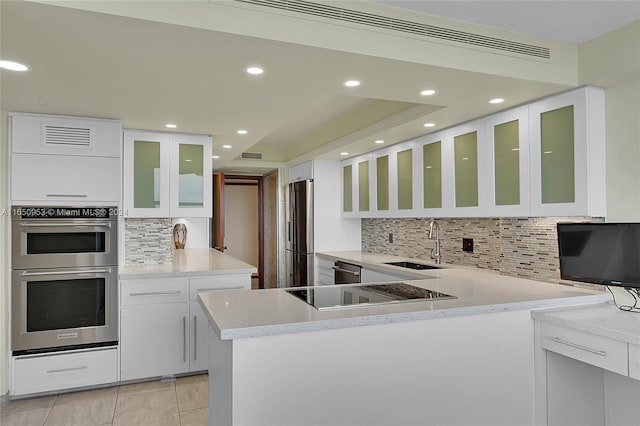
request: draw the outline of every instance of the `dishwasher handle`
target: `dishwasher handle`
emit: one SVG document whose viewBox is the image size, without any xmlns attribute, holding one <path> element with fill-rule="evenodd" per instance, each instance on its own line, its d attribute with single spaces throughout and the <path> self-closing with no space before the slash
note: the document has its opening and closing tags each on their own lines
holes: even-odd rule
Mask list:
<svg viewBox="0 0 640 426">
<path fill-rule="evenodd" d="M 332 269 L 339 272 L 351 274 L 355 276 L 360 276 L 360 272 L 358 271 L 354 271 L 345 269 L 335 266 L 333 266 Z"/>
</svg>

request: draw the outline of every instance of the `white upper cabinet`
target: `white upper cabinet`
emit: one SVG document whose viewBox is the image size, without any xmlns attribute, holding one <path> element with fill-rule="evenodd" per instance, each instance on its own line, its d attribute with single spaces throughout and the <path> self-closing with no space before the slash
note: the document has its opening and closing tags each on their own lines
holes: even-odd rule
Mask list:
<svg viewBox="0 0 640 426">
<path fill-rule="evenodd" d="M 66 155 L 116 157 L 121 158 L 121 125 L 119 120 L 101 119 L 48 115 L 40 114 L 10 113 L 11 131 L 11 149 L 13 153 Z"/>
<path fill-rule="evenodd" d="M 488 203 L 487 212 L 488 216 L 526 217 L 530 216 L 530 181 L 528 108 L 524 106 L 487 117 L 486 126 L 488 142 L 487 146 L 488 152 L 487 160 L 488 164 L 488 182 L 486 186 Z"/>
<path fill-rule="evenodd" d="M 371 153 L 368 168 L 357 158 L 343 162 L 343 197 L 344 215 L 359 217 L 514 217 L 576 216 L 604 217 L 606 213 L 605 130 L 604 90 L 595 88 L 581 88 L 544 99 L 529 105 L 511 109 Z M 364 187 L 368 181 L 369 211 L 362 208 Z M 359 175 L 368 170 L 366 178 Z"/>
<path fill-rule="evenodd" d="M 531 180 L 531 216 L 606 216 L 605 131 L 605 113 L 604 90 L 596 88 L 583 88 L 551 97 L 529 105 Z"/>
<path fill-rule="evenodd" d="M 125 194 L 124 206 L 130 217 L 210 217 L 212 213 L 211 208 L 212 199 L 211 186 L 211 137 L 204 135 L 192 135 L 132 130 L 125 129 L 124 134 L 124 170 Z"/>
<path fill-rule="evenodd" d="M 9 113 L 10 139 L 11 152 L 10 157 L 10 197 L 12 202 L 24 204 L 53 205 L 72 205 L 103 204 L 118 205 L 121 201 L 122 178 L 121 163 L 121 121 L 76 117 L 58 116 L 39 114 Z"/>
<path fill-rule="evenodd" d="M 453 205 L 452 194 L 452 164 L 447 159 L 454 155 L 448 151 L 452 148 L 452 132 L 442 131 L 418 139 L 417 152 L 417 168 L 421 176 L 418 185 L 420 189 L 420 202 L 418 207 L 419 217 L 449 217 Z"/>
<path fill-rule="evenodd" d="M 292 166 L 288 169 L 289 181 L 291 183 L 299 181 L 309 180 L 313 179 L 313 161 L 309 161 Z"/>
<path fill-rule="evenodd" d="M 453 166 L 450 170 L 450 178 L 452 183 L 453 206 L 450 213 L 455 217 L 483 217 L 486 213 L 487 202 L 485 189 L 488 181 L 488 171 L 486 159 L 487 143 L 485 120 L 477 120 L 449 129 L 450 137 L 447 141 L 447 149 L 445 149 L 446 161 Z"/>
</svg>

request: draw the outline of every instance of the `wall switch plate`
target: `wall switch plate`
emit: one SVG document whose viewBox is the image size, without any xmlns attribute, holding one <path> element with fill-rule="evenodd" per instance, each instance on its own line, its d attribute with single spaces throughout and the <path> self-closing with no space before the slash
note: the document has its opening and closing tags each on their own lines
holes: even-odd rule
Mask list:
<svg viewBox="0 0 640 426">
<path fill-rule="evenodd" d="M 473 252 L 473 239 L 469 238 L 463 238 L 462 242 L 463 242 L 462 246 L 463 251 L 468 252 Z"/>
<path fill-rule="evenodd" d="M 393 243 L 393 233 L 389 233 L 388 236 L 388 241 L 389 243 Z"/>
</svg>

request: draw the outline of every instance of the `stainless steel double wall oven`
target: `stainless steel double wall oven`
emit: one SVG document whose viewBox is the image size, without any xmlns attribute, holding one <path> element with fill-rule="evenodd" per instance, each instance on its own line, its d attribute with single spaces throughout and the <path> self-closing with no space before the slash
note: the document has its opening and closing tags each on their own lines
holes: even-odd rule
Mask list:
<svg viewBox="0 0 640 426">
<path fill-rule="evenodd" d="M 15 355 L 60 350 L 68 348 L 104 346 L 116 344 L 118 339 L 117 312 L 117 236 L 117 211 L 115 207 L 12 207 L 12 350 Z"/>
</svg>

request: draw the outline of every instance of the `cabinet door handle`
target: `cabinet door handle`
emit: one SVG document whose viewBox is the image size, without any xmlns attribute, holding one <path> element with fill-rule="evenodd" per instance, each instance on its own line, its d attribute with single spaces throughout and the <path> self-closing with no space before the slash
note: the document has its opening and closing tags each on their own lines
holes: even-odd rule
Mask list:
<svg viewBox="0 0 640 426">
<path fill-rule="evenodd" d="M 595 349 L 575 343 L 567 341 L 561 338 L 552 336 L 547 338 L 554 342 L 568 346 L 583 350 L 601 356 L 605 356 L 607 355 L 606 351 L 599 350 Z"/>
<path fill-rule="evenodd" d="M 194 330 L 193 334 L 194 338 L 194 346 L 193 344 L 194 350 L 194 356 L 193 354 L 194 361 L 197 361 L 197 317 L 198 316 L 194 315 L 193 320 L 194 326 Z"/>
<path fill-rule="evenodd" d="M 86 198 L 89 196 L 86 194 L 46 194 L 47 197 L 61 197 L 80 198 Z"/>
<path fill-rule="evenodd" d="M 47 370 L 46 373 L 48 374 L 64 372 L 75 371 L 80 370 L 84 370 L 88 368 L 86 365 L 81 366 L 68 368 L 57 369 Z"/>
<path fill-rule="evenodd" d="M 242 286 L 230 286 L 228 287 L 208 288 L 198 288 L 197 291 L 198 292 L 219 291 L 226 290 L 240 289 L 244 289 L 243 288 Z"/>
<path fill-rule="evenodd" d="M 164 291 L 150 292 L 145 292 L 129 293 L 130 296 L 139 296 L 160 295 L 164 295 L 179 294 L 182 292 L 179 290 L 172 290 L 168 291 Z"/>
<path fill-rule="evenodd" d="M 186 318 L 187 317 L 183 316 L 183 362 L 186 362 L 186 348 L 187 350 L 186 341 Z"/>
</svg>

